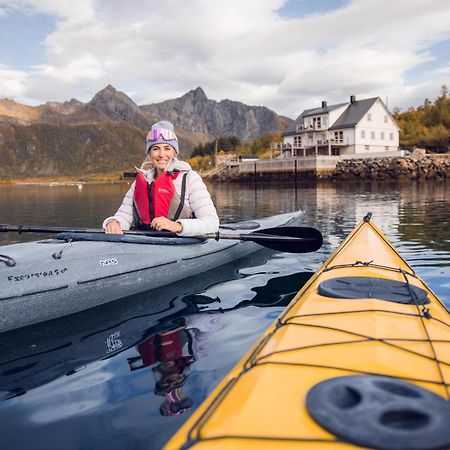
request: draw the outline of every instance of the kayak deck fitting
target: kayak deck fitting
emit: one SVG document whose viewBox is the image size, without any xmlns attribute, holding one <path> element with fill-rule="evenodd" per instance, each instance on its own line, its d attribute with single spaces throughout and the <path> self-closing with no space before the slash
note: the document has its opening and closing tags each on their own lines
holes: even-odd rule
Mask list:
<svg viewBox="0 0 450 450">
<path fill-rule="evenodd" d="M 282 448 L 329 449 L 365 448 L 409 450 L 448 448 L 450 444 L 450 316 L 445 307 L 401 257 L 380 230 L 372 223 L 368 214 L 301 290 L 282 314 L 166 445 L 167 449 L 189 448 L 208 449 L 247 448 L 264 449 Z"/>
</svg>

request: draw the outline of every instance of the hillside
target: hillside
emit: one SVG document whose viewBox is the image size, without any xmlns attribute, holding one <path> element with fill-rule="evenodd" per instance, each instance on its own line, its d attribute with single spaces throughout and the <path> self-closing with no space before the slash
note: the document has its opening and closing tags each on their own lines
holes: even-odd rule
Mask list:
<svg viewBox="0 0 450 450">
<path fill-rule="evenodd" d="M 9 125 L 0 124 L 0 146 L 2 154 L 2 161 L 0 165 L 0 178 L 4 179 L 37 176 L 73 176 L 97 173 L 103 173 L 130 168 L 142 161 L 144 154 L 143 140 L 145 139 L 145 132 L 133 126 L 123 123 L 106 123 L 64 126 L 41 123 L 26 126 L 20 125 Z"/>
</svg>

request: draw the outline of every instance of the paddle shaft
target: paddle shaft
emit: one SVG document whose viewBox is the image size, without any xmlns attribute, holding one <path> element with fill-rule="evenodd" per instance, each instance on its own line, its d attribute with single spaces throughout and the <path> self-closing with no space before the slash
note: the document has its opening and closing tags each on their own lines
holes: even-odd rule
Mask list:
<svg viewBox="0 0 450 450">
<path fill-rule="evenodd" d="M 296 253 L 314 251 L 318 249 L 322 244 L 322 237 L 319 231 L 312 228 L 304 227 L 276 227 L 278 228 L 262 229 L 248 234 L 218 233 L 210 233 L 193 237 L 204 239 L 213 239 L 217 240 L 224 239 L 251 241 L 272 249 L 292 252 Z M 95 228 L 76 228 L 58 227 L 38 226 L 16 225 L 0 224 L 0 232 L 37 233 L 83 233 L 104 234 L 104 230 Z M 139 230 L 126 230 L 123 234 L 159 237 L 173 237 L 182 238 L 188 236 L 180 236 L 174 233 L 165 231 Z M 306 248 L 301 246 L 306 244 Z M 291 244 L 290 248 L 287 244 Z"/>
</svg>

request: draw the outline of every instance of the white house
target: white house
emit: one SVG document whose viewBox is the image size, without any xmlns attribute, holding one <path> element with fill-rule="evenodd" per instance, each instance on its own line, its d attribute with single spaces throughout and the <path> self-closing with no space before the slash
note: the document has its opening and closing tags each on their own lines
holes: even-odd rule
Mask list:
<svg viewBox="0 0 450 450">
<path fill-rule="evenodd" d="M 390 152 L 398 152 L 399 140 L 399 127 L 383 102 L 379 97 L 357 100 L 352 94 L 350 102 L 328 106 L 325 100 L 319 108 L 305 110 L 283 134 L 283 142 L 281 149 L 291 156 L 336 155 L 351 157 L 351 155 L 358 155 L 358 157 L 371 156 L 375 154 Z"/>
</svg>

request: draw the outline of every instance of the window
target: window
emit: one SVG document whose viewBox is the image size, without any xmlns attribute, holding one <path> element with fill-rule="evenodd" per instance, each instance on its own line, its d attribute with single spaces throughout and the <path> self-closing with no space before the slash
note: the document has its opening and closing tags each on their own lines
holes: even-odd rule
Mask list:
<svg viewBox="0 0 450 450">
<path fill-rule="evenodd" d="M 383 141 L 385 138 L 385 133 L 383 132 L 380 133 L 380 137 Z"/>
<path fill-rule="evenodd" d="M 365 130 L 361 130 L 361 138 L 364 139 L 365 139 Z"/>
<path fill-rule="evenodd" d="M 334 141 L 338 143 L 343 143 L 343 131 L 335 131 L 334 134 Z"/>
<path fill-rule="evenodd" d="M 312 121 L 314 130 L 315 129 L 321 129 L 321 117 L 313 117 Z"/>
<path fill-rule="evenodd" d="M 385 151 L 389 151 L 389 146 L 385 146 Z"/>
<path fill-rule="evenodd" d="M 375 132 L 373 131 L 371 131 L 371 139 L 375 139 Z"/>
<path fill-rule="evenodd" d="M 294 147 L 301 147 L 301 136 L 294 136 Z"/>
<path fill-rule="evenodd" d="M 386 115 L 384 115 L 384 123 L 387 123 L 388 121 L 388 116 Z"/>
<path fill-rule="evenodd" d="M 390 135 L 389 136 L 391 141 L 395 140 L 394 139 L 394 133 L 390 133 Z"/>
<path fill-rule="evenodd" d="M 371 121 L 371 113 L 368 113 L 367 116 L 367 120 L 370 121 Z"/>
<path fill-rule="evenodd" d="M 370 146 L 369 145 L 365 145 L 365 150 L 368 150 L 366 151 L 370 150 Z"/>
</svg>

